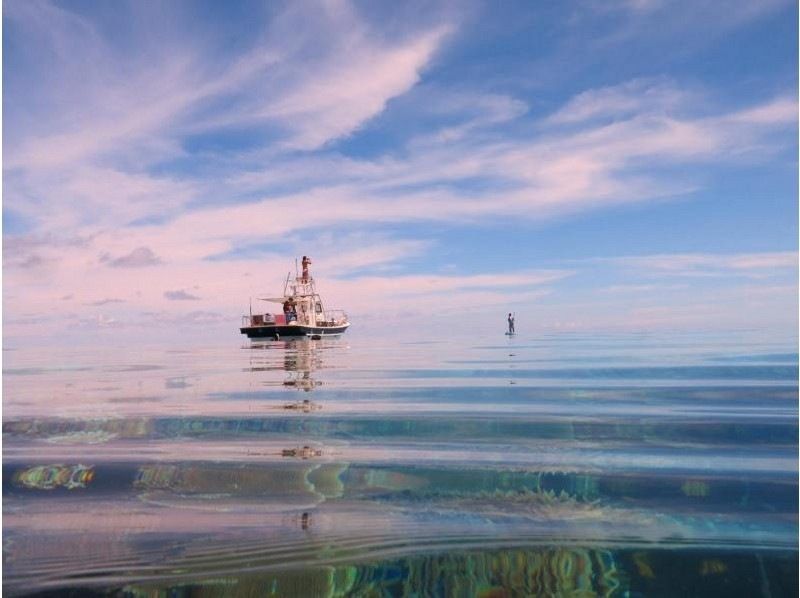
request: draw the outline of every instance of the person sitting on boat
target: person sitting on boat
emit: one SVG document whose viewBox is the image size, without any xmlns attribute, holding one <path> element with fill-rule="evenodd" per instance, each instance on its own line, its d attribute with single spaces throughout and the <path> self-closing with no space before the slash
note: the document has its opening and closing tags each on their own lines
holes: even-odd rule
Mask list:
<svg viewBox="0 0 800 598">
<path fill-rule="evenodd" d="M 293 319 L 292 316 L 293 308 L 292 304 L 291 299 L 287 299 L 283 304 L 283 309 L 286 325 Z M 295 317 L 296 320 L 296 314 Z"/>
<path fill-rule="evenodd" d="M 508 334 L 515 334 L 514 321 L 514 316 L 510 312 L 508 315 Z"/>
</svg>

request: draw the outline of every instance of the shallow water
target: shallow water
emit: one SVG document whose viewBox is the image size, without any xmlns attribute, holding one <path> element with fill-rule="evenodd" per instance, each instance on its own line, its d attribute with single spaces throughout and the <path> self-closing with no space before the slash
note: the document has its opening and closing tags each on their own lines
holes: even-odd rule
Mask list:
<svg viewBox="0 0 800 598">
<path fill-rule="evenodd" d="M 798 358 L 795 344 L 759 339 L 748 333 L 720 335 L 561 335 L 403 341 L 372 339 L 353 331 L 339 339 L 261 342 L 237 341 L 212 347 L 4 350 L 3 449 L 3 590 L 10 595 L 40 592 L 142 596 L 485 596 L 569 595 L 654 596 L 796 596 L 798 588 Z"/>
</svg>

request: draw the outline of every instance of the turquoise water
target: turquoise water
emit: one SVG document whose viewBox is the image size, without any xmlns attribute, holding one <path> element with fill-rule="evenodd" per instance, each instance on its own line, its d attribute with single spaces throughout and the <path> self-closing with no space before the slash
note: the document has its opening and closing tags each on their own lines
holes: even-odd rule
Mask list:
<svg viewBox="0 0 800 598">
<path fill-rule="evenodd" d="M 6 594 L 161 596 L 675 596 L 797 596 L 798 586 L 798 358 L 795 344 L 760 339 L 751 333 L 716 335 L 554 335 L 400 340 L 368 338 L 354 330 L 340 339 L 256 342 L 234 340 L 214 347 L 22 350 L 9 347 L 4 351 L 3 446 L 3 589 Z"/>
</svg>

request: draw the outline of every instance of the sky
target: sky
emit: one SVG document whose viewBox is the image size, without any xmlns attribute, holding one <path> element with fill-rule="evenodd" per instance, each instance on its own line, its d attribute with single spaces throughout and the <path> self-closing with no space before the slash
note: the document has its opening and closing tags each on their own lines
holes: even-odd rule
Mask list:
<svg viewBox="0 0 800 598">
<path fill-rule="evenodd" d="M 199 338 L 234 339 L 252 297 L 277 294 L 298 257 L 308 255 L 326 306 L 348 310 L 355 331 L 450 330 L 468 325 L 481 332 L 504 330 L 506 313 L 516 313 L 518 333 L 752 330 L 794 338 L 798 327 L 798 8 L 792 0 L 638 0 L 563 2 L 347 2 L 87 1 L 4 0 L 3 5 L 3 336 L 6 347 L 47 341 L 71 344 Z M 254 311 L 275 308 L 255 302 Z"/>
</svg>

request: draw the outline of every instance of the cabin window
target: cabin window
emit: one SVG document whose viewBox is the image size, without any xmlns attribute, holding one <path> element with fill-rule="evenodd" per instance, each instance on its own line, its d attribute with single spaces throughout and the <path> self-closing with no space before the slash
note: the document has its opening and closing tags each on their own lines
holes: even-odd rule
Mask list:
<svg viewBox="0 0 800 598">
<path fill-rule="evenodd" d="M 317 314 L 321 314 L 323 312 L 322 305 L 319 303 L 318 302 L 315 306 L 315 310 Z"/>
</svg>

